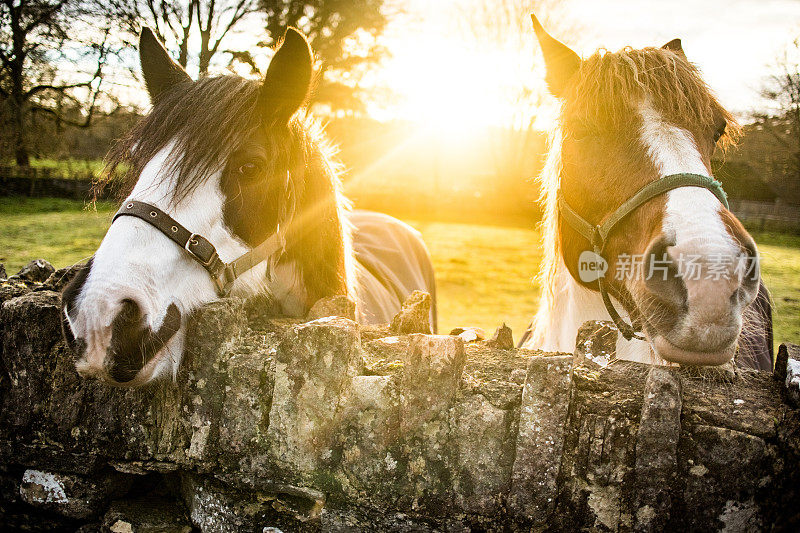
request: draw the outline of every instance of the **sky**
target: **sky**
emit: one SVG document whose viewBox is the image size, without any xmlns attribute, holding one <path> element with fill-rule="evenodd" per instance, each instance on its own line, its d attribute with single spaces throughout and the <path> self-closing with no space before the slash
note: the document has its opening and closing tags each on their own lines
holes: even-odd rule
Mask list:
<svg viewBox="0 0 800 533">
<path fill-rule="evenodd" d="M 770 105 L 758 95 L 779 56 L 800 33 L 800 0 L 386 0 L 388 5 L 399 7 L 403 14 L 391 21 L 381 39 L 392 55 L 365 82 L 391 88 L 399 97 L 391 103 L 374 102 L 367 109 L 377 119 L 400 119 L 426 123 L 435 128 L 444 126 L 451 132 L 489 123 L 504 124 L 517 120 L 524 105 L 541 116 L 540 128 L 547 129 L 557 115 L 557 102 L 546 95 L 541 56 L 527 15 L 544 2 L 552 7 L 544 13 L 538 13 L 549 31 L 585 58 L 601 47 L 614 51 L 628 45 L 633 47 L 658 46 L 678 36 L 689 59 L 696 64 L 723 104 L 745 121 L 752 112 L 765 110 Z M 502 44 L 474 38 L 475 5 L 493 2 L 514 4 L 516 13 L 512 18 Z M 114 87 L 123 100 L 146 104 L 140 84 L 131 80 Z M 258 25 L 231 38 L 236 46 L 249 47 L 262 31 Z M 518 96 L 524 87 L 531 96 L 522 99 Z"/>
<path fill-rule="evenodd" d="M 705 79 L 726 107 L 744 119 L 752 112 L 766 109 L 770 105 L 758 95 L 781 53 L 800 33 L 800 0 L 563 0 L 549 0 L 556 5 L 545 28 L 585 58 L 601 47 L 613 51 L 625 47 L 659 46 L 676 37 L 681 38 L 687 57 L 698 66 Z M 470 45 L 458 19 L 468 15 L 471 3 L 490 0 L 399 0 L 407 15 L 389 25 L 383 39 L 393 55 L 376 75 L 379 82 L 387 84 L 401 94 L 400 102 L 390 109 L 370 109 L 374 116 L 448 123 L 460 127 L 458 117 L 468 113 L 483 123 L 495 116 L 512 114 L 511 104 L 503 102 L 506 92 L 515 86 L 529 86 L 535 91 L 543 91 L 543 72 L 536 70 L 537 45 L 526 15 L 540 2 L 518 2 L 519 18 L 525 19 L 518 42 L 512 39 L 504 48 Z M 545 98 L 544 107 L 550 107 L 547 120 L 553 119 L 555 103 Z"/>
<path fill-rule="evenodd" d="M 620 0 L 572 0 L 572 11 L 588 32 L 578 52 L 586 56 L 601 45 L 613 51 L 629 44 L 635 48 L 662 44 L 674 38 L 681 38 L 684 50 L 691 61 L 698 65 L 706 80 L 719 96 L 723 104 L 737 112 L 744 112 L 766 104 L 758 97 L 758 91 L 777 59 L 794 38 L 800 37 L 800 0 L 644 0 L 640 1 Z"/>
</svg>

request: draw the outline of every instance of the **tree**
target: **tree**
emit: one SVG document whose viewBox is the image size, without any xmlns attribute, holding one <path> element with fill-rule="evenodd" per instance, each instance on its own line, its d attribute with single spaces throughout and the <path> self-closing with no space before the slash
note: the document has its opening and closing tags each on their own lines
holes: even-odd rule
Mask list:
<svg viewBox="0 0 800 533">
<path fill-rule="evenodd" d="M 200 75 L 206 75 L 216 54 L 222 50 L 222 44 L 235 28 L 240 25 L 258 11 L 258 0 L 186 0 L 171 2 L 160 0 L 100 0 L 101 4 L 106 5 L 115 18 L 119 20 L 129 35 L 137 37 L 143 25 L 149 26 L 160 40 L 170 46 L 174 44 L 178 49 L 177 61 L 182 67 L 186 68 L 192 55 L 197 61 Z M 195 34 L 199 35 L 199 49 L 192 53 L 189 46 Z"/>
<path fill-rule="evenodd" d="M 800 38 L 798 36 L 784 52 L 777 62 L 774 74 L 770 76 L 761 92 L 762 96 L 775 105 L 773 112 L 754 113 L 755 123 L 747 128 L 748 133 L 742 147 L 759 171 L 765 174 L 767 180 L 784 200 L 794 203 L 800 203 Z"/>
<path fill-rule="evenodd" d="M 358 86 L 365 72 L 387 53 L 377 42 L 387 22 L 383 0 L 187 0 L 173 2 L 158 0 L 96 0 L 106 6 L 122 24 L 129 36 L 137 36 L 143 24 L 151 27 L 158 38 L 176 52 L 176 61 L 184 68 L 196 60 L 200 75 L 206 75 L 219 54 L 227 54 L 229 66 L 236 64 L 245 65 L 253 75 L 263 75 L 263 69 L 254 54 L 257 48 L 274 48 L 289 26 L 297 27 L 309 38 L 318 60 L 318 84 L 314 94 L 316 102 L 325 102 L 338 109 L 362 109 L 363 87 Z M 247 25 L 249 36 L 258 24 L 266 30 L 266 38 L 240 42 L 235 47 L 229 36 Z"/>
<path fill-rule="evenodd" d="M 30 119 L 35 115 L 43 115 L 56 120 L 57 124 L 69 124 L 81 127 L 88 127 L 95 111 L 103 77 L 103 68 L 109 53 L 108 38 L 110 29 L 108 24 L 95 25 L 91 42 L 83 42 L 73 37 L 77 23 L 88 16 L 95 16 L 84 2 L 76 0 L 3 0 L 0 4 L 0 102 L 2 106 L 2 119 L 18 166 L 30 165 L 29 130 Z M 86 72 L 67 71 L 68 66 L 82 70 L 78 65 L 93 64 Z M 70 108 L 71 117 L 62 112 L 66 107 Z M 75 115 L 76 107 L 81 110 Z"/>
<path fill-rule="evenodd" d="M 369 89 L 361 85 L 364 75 L 387 55 L 386 49 L 380 45 L 379 39 L 390 17 L 383 0 L 260 0 L 259 5 L 266 18 L 267 39 L 259 44 L 273 48 L 288 26 L 297 27 L 308 37 L 318 61 L 318 84 L 314 93 L 315 102 L 327 104 L 332 110 L 363 111 L 365 94 Z"/>
</svg>

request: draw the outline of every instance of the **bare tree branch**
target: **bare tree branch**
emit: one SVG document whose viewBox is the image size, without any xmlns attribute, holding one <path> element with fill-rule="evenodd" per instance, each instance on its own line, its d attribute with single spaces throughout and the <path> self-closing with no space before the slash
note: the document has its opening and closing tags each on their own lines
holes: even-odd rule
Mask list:
<svg viewBox="0 0 800 533">
<path fill-rule="evenodd" d="M 69 124 L 87 128 L 97 109 L 97 103 L 103 91 L 103 71 L 109 52 L 108 39 L 111 25 L 106 25 L 100 43 L 85 43 L 77 36 L 70 36 L 70 30 L 77 24 L 86 23 L 98 28 L 97 22 L 103 17 L 92 10 L 91 0 L 61 0 L 57 1 L 37 0 L 5 0 L 0 9 L 0 33 L 11 38 L 5 43 L 0 43 L 0 94 L 8 111 L 6 119 L 7 136 L 14 148 L 14 156 L 19 166 L 29 165 L 30 117 L 39 114 L 54 118 L 57 124 Z M 70 50 L 81 55 L 81 62 L 91 56 L 96 57 L 96 66 L 92 73 L 81 79 L 82 74 L 66 73 L 64 67 L 80 64 L 78 60 L 62 50 Z M 69 102 L 69 113 L 79 113 L 84 117 L 81 121 L 63 115 L 63 102 Z M 86 89 L 87 94 L 81 99 L 71 92 L 77 89 Z"/>
</svg>

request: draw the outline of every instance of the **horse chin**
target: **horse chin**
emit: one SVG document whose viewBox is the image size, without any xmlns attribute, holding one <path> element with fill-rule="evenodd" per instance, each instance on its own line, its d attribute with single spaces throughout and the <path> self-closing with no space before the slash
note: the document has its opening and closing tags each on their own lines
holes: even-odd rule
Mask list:
<svg viewBox="0 0 800 533">
<path fill-rule="evenodd" d="M 666 361 L 682 365 L 701 366 L 719 366 L 727 363 L 732 360 L 735 354 L 736 346 L 735 341 L 724 348 L 712 351 L 702 351 L 692 350 L 677 346 L 671 342 L 664 336 L 657 334 L 652 338 L 651 343 L 657 355 Z"/>
</svg>

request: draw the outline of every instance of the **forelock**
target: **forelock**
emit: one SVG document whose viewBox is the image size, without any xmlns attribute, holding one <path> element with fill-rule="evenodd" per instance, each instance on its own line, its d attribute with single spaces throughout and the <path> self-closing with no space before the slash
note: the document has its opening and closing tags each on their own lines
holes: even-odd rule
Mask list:
<svg viewBox="0 0 800 533">
<path fill-rule="evenodd" d="M 658 48 L 646 48 L 639 50 L 626 48 L 614 54 L 602 49 L 583 61 L 575 80 L 570 86 L 564 110 L 566 115 L 612 131 L 629 126 L 640 103 L 645 99 L 669 122 L 679 125 L 683 124 L 705 126 L 712 125 L 716 115 L 721 117 L 729 123 L 728 138 L 738 134 L 738 126 L 734 118 L 722 107 L 700 75 L 696 67 L 673 52 Z"/>
<path fill-rule="evenodd" d="M 221 168 L 228 156 L 260 127 L 260 115 L 256 110 L 259 83 L 236 76 L 221 76 L 178 85 L 160 96 L 150 112 L 124 137 L 113 146 L 107 157 L 105 180 L 111 179 L 118 170 L 123 170 L 121 193 L 125 195 L 132 190 L 142 170 L 155 155 L 172 143 L 165 175 L 173 172 L 177 177 L 174 201 L 179 201 L 191 192 L 195 187 Z"/>
</svg>

